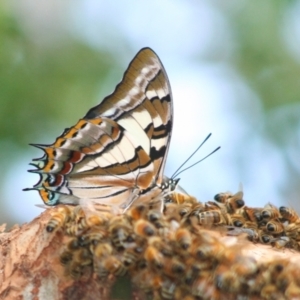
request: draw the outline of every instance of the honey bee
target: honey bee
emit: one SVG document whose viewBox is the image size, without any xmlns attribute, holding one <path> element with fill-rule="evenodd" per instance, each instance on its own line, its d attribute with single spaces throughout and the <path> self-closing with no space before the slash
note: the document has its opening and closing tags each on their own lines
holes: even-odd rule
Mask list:
<svg viewBox="0 0 300 300">
<path fill-rule="evenodd" d="M 205 235 L 204 240 L 202 236 L 199 240 L 199 243 L 194 243 L 191 247 L 191 253 L 195 258 L 200 259 L 210 259 L 214 261 L 222 261 L 225 250 L 225 246 L 221 243 L 219 243 L 217 239 L 212 237 L 207 238 Z"/>
<path fill-rule="evenodd" d="M 58 207 L 58 208 L 53 214 L 46 226 L 46 231 L 50 233 L 55 231 L 60 228 L 64 227 L 66 223 L 74 219 L 74 206 L 62 205 Z"/>
<path fill-rule="evenodd" d="M 155 226 L 155 223 L 159 220 L 163 218 L 163 214 L 159 211 L 155 210 L 149 210 L 146 215 L 147 220 L 154 224 Z"/>
<path fill-rule="evenodd" d="M 261 213 L 262 209 L 260 208 L 250 208 L 246 206 L 244 206 L 241 210 L 241 215 L 247 220 L 252 222 L 256 222 L 258 223 L 262 221 L 263 220 L 262 217 Z"/>
<path fill-rule="evenodd" d="M 235 213 L 238 209 L 242 208 L 245 204 L 244 200 L 241 198 L 239 198 L 243 196 L 244 195 L 236 194 L 233 197 L 229 198 L 225 204 L 226 208 L 228 213 L 231 214 Z"/>
<path fill-rule="evenodd" d="M 267 284 L 262 288 L 261 293 L 260 293 L 264 300 L 265 299 L 277 299 L 281 296 L 279 296 L 280 293 L 277 288 L 275 284 Z"/>
<path fill-rule="evenodd" d="M 142 290 L 149 296 L 153 299 L 157 299 L 158 297 L 158 291 L 161 287 L 163 282 L 163 279 L 160 274 L 155 273 L 153 272 L 149 272 L 149 270 L 150 269 L 146 268 L 141 271 L 136 273 L 132 278 L 132 283 L 136 286 L 140 288 Z"/>
<path fill-rule="evenodd" d="M 287 299 L 297 299 L 298 296 L 299 298 L 300 292 L 300 288 L 295 282 L 291 282 L 288 286 L 286 290 L 285 289 L 285 294 L 284 294 Z"/>
<path fill-rule="evenodd" d="M 224 192 L 226 193 L 219 193 L 214 196 L 214 200 L 220 203 L 226 203 L 227 200 L 233 196 L 233 194 L 229 192 Z"/>
<path fill-rule="evenodd" d="M 300 241 L 300 222 L 296 222 L 298 223 L 291 223 L 287 225 L 286 224 L 285 230 L 286 236 L 287 236 L 295 240 L 296 241 Z"/>
<path fill-rule="evenodd" d="M 108 225 L 108 232 L 112 239 L 113 244 L 120 250 L 125 249 L 128 242 L 133 241 L 133 232 L 132 227 L 125 215 L 120 215 L 122 216 L 118 216 L 114 217 Z"/>
<path fill-rule="evenodd" d="M 217 210 L 221 212 L 222 214 L 226 214 L 227 212 L 227 210 L 225 204 L 216 202 L 215 202 L 210 201 L 206 202 L 204 206 L 204 210 L 202 210 L 200 207 L 200 211 L 205 211 Z"/>
<path fill-rule="evenodd" d="M 154 226 L 149 222 L 143 219 L 140 219 L 134 223 L 134 232 L 138 235 L 144 237 L 149 237 L 154 235 L 156 231 Z"/>
<path fill-rule="evenodd" d="M 130 247 L 126 248 L 123 254 L 121 259 L 124 266 L 128 267 L 128 268 L 137 263 L 137 261 L 141 259 L 144 249 L 144 245 L 138 245 L 134 243 L 134 245 Z"/>
<path fill-rule="evenodd" d="M 190 203 L 177 204 L 173 203 L 168 203 L 167 205 L 166 203 L 164 210 L 164 214 L 167 220 L 169 221 L 174 220 L 178 222 L 180 222 L 183 218 L 185 216 L 189 214 L 187 213 L 190 213 L 192 206 Z"/>
<path fill-rule="evenodd" d="M 256 260 L 252 257 L 244 257 L 242 258 L 238 258 L 236 259 L 231 267 L 232 271 L 236 273 L 236 275 L 240 278 L 248 278 L 253 275 L 256 275 L 259 271 L 259 267 Z"/>
<path fill-rule="evenodd" d="M 283 219 L 287 220 L 289 223 L 293 223 L 298 221 L 299 219 L 299 217 L 295 210 L 291 208 L 286 208 L 288 207 L 281 206 L 279 209 L 279 211 Z"/>
<path fill-rule="evenodd" d="M 83 275 L 83 272 L 85 268 L 91 266 L 93 262 L 92 257 L 89 250 L 85 248 L 80 248 L 79 250 L 75 251 L 72 257 L 71 261 L 67 267 L 67 273 L 69 273 L 70 274 L 72 278 L 77 279 Z"/>
<path fill-rule="evenodd" d="M 170 258 L 165 258 L 165 259 L 163 267 L 163 273 L 169 277 L 172 278 L 179 278 L 179 276 L 184 274 L 186 269 L 186 267 L 184 263 L 178 260 L 178 258 L 174 257 Z"/>
<path fill-rule="evenodd" d="M 173 254 L 173 250 L 171 245 L 166 242 L 161 238 L 157 236 L 152 237 L 148 238 L 148 244 L 144 252 L 144 258 L 149 265 L 153 266 L 157 269 L 161 269 L 162 268 L 165 261 L 165 257 L 171 257 Z"/>
<path fill-rule="evenodd" d="M 148 245 L 154 246 L 157 249 L 165 256 L 169 256 L 170 257 L 174 255 L 173 245 L 167 241 L 163 238 L 157 236 L 153 236 L 155 237 L 148 238 Z"/>
<path fill-rule="evenodd" d="M 90 247 L 91 252 L 95 258 L 96 259 L 102 259 L 105 257 L 112 255 L 113 252 L 113 248 L 111 244 L 106 242 L 107 243 L 101 243 L 94 245 L 92 246 L 94 247 Z"/>
<path fill-rule="evenodd" d="M 266 266 L 262 266 L 263 271 L 262 269 L 261 276 L 262 276 L 261 280 L 264 281 L 265 285 L 276 282 L 278 278 L 283 272 L 288 264 L 289 264 L 288 260 L 284 259 L 278 259 L 266 264 L 264 265 Z"/>
<path fill-rule="evenodd" d="M 263 209 L 261 213 L 262 218 L 266 220 L 277 219 L 281 216 L 280 215 L 279 211 L 276 206 L 275 206 L 270 203 L 268 203 Z"/>
<path fill-rule="evenodd" d="M 258 230 L 258 238 L 261 243 L 266 244 L 270 244 L 272 242 L 273 238 L 273 236 L 271 235 L 266 234 L 264 231 L 260 230 Z"/>
<path fill-rule="evenodd" d="M 161 289 L 161 297 L 164 299 L 174 299 L 174 296 L 176 288 L 176 284 L 173 282 L 167 279 L 163 281 L 162 280 Z"/>
<path fill-rule="evenodd" d="M 289 246 L 290 243 L 291 245 L 291 239 L 289 237 L 285 236 L 280 236 L 282 237 L 274 238 L 271 240 L 271 245 L 277 249 L 282 249 Z"/>
<path fill-rule="evenodd" d="M 152 246 L 149 245 L 145 250 L 144 255 L 144 257 L 146 261 L 150 266 L 154 266 L 155 268 L 160 269 L 163 267 L 164 261 L 164 257 L 163 255 L 156 247 Z"/>
<path fill-rule="evenodd" d="M 242 227 L 244 225 L 245 221 L 245 220 L 242 215 L 238 214 L 234 214 L 230 216 L 231 220 L 231 224 L 236 227 Z"/>
<path fill-rule="evenodd" d="M 227 235 L 233 236 L 237 236 L 242 234 L 246 234 L 249 241 L 255 242 L 259 241 L 259 234 L 256 228 L 249 228 L 245 226 L 245 224 L 244 223 L 243 227 L 238 227 L 228 228 L 229 230 L 227 233 Z"/>
<path fill-rule="evenodd" d="M 215 284 L 218 289 L 219 290 L 223 292 L 230 293 L 237 293 L 240 291 L 241 285 L 241 277 L 238 276 L 232 269 L 225 265 L 220 265 L 216 270 L 215 280 Z"/>
<path fill-rule="evenodd" d="M 191 245 L 192 241 L 192 236 L 189 230 L 188 230 L 184 228 L 180 228 L 176 231 L 175 236 L 175 240 L 180 249 L 187 250 L 188 250 Z"/>
<path fill-rule="evenodd" d="M 145 217 L 147 213 L 149 210 L 149 205 L 147 205 L 143 203 L 140 204 L 132 205 L 128 210 L 126 213 L 126 215 L 128 215 L 131 220 L 138 220 Z"/>
<path fill-rule="evenodd" d="M 108 272 L 107 268 L 103 265 L 104 261 L 109 257 L 113 256 L 113 248 L 111 244 L 109 243 L 99 243 L 99 244 L 91 246 L 90 249 L 91 252 L 93 257 L 94 267 L 95 272 L 99 277 L 103 277 L 107 276 Z"/>
<path fill-rule="evenodd" d="M 96 268 L 96 272 L 99 278 L 107 277 L 110 273 L 116 276 L 123 276 L 127 273 L 127 268 L 125 267 L 121 261 L 114 256 L 109 256 L 101 260 L 97 260 L 96 264 L 95 262 Z"/>
<path fill-rule="evenodd" d="M 198 217 L 199 217 L 199 224 L 204 225 L 223 224 L 225 224 L 226 223 L 220 211 L 216 210 L 208 210 L 210 211 L 202 212 L 200 213 Z"/>
<path fill-rule="evenodd" d="M 99 213 L 101 214 L 87 216 L 80 219 L 78 223 L 72 224 L 66 228 L 66 234 L 72 236 L 76 236 L 85 231 L 91 228 L 102 226 L 106 225 L 111 217 L 112 216 L 108 213 Z"/>
<path fill-rule="evenodd" d="M 180 204 L 189 203 L 193 205 L 197 204 L 198 202 L 196 198 L 185 193 L 172 192 L 172 193 L 166 196 L 165 199 L 165 203 L 171 202 L 173 203 Z"/>
<path fill-rule="evenodd" d="M 99 229 L 100 230 L 95 231 L 87 232 L 89 233 L 79 236 L 78 238 L 80 245 L 83 247 L 87 246 L 91 244 L 93 245 L 97 245 L 98 243 L 102 242 L 107 235 L 107 232 Z"/>
<path fill-rule="evenodd" d="M 259 234 L 258 227 L 257 223 L 252 222 L 250 221 L 246 221 L 243 226 L 244 232 L 247 233 L 248 237 L 248 241 L 249 240 L 253 242 L 258 242 L 259 240 Z"/>
<path fill-rule="evenodd" d="M 284 231 L 284 227 L 283 224 L 278 221 L 274 220 L 269 221 L 266 225 L 266 229 L 267 231 L 272 233 L 275 234 L 279 234 L 283 232 Z"/>
<path fill-rule="evenodd" d="M 240 190 L 240 191 L 235 194 L 227 193 L 220 193 L 216 195 L 215 196 L 214 198 L 217 202 L 222 203 L 224 204 L 228 213 L 232 214 L 236 212 L 236 210 L 237 210 L 241 208 L 245 205 L 245 203 L 243 199 L 243 191 Z"/>
<path fill-rule="evenodd" d="M 194 280 L 192 285 L 191 290 L 192 295 L 196 297 L 197 300 L 198 298 L 202 299 L 220 299 L 220 292 L 216 289 L 215 284 L 212 279 L 211 276 L 210 272 L 204 272 Z"/>
<path fill-rule="evenodd" d="M 68 243 L 66 248 L 62 253 L 60 256 L 60 261 L 62 265 L 66 265 L 72 260 L 74 252 L 80 248 L 80 244 L 77 238 L 74 238 Z"/>
</svg>

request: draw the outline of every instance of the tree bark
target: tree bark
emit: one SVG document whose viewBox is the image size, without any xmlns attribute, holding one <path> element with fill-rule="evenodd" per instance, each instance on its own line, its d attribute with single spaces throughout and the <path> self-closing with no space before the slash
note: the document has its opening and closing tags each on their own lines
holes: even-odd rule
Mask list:
<svg viewBox="0 0 300 300">
<path fill-rule="evenodd" d="M 115 297 L 111 295 L 111 288 L 114 281 L 113 276 L 104 281 L 97 279 L 91 272 L 79 280 L 75 280 L 65 274 L 65 270 L 59 261 L 59 257 L 65 246 L 67 237 L 59 230 L 51 234 L 44 229 L 51 216 L 54 209 L 46 209 L 41 215 L 29 223 L 25 224 L 20 227 L 16 225 L 8 232 L 4 232 L 5 225 L 1 225 L 0 242 L 0 299 L 4 299 L 45 300 L 50 299 L 54 300 L 65 299 L 111 299 Z M 244 258 L 250 257 L 256 259 L 258 264 L 286 260 L 286 266 L 291 272 L 299 275 L 300 265 L 300 253 L 287 249 L 279 251 L 268 245 L 254 244 L 246 240 L 245 236 L 232 237 L 226 236 L 225 231 L 206 230 L 208 233 L 217 238 L 228 247 L 234 245 L 241 250 L 240 255 Z M 137 291 L 133 291 L 128 299 L 141 299 L 144 297 Z M 300 295 L 291 297 L 287 296 L 285 299 L 300 299 Z M 120 299 L 125 299 L 126 295 L 122 295 Z"/>
</svg>

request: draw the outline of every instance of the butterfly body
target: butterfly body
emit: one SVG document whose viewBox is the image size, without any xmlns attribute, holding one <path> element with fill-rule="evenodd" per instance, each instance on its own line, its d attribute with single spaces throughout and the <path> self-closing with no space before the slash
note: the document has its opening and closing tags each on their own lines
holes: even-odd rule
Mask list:
<svg viewBox="0 0 300 300">
<path fill-rule="evenodd" d="M 174 190 L 178 181 L 163 176 L 164 169 L 171 136 L 173 120 L 173 108 L 171 90 L 167 76 L 163 66 L 156 54 L 150 48 L 143 48 L 131 62 L 122 79 L 112 94 L 104 98 L 102 102 L 88 111 L 86 115 L 73 126 L 67 129 L 51 145 L 33 145 L 43 150 L 45 154 L 42 158 L 34 160 L 32 164 L 37 168 L 29 171 L 40 174 L 40 181 L 32 188 L 38 191 L 46 205 L 90 203 L 112 206 L 125 210 L 135 201 L 155 201 Z"/>
</svg>

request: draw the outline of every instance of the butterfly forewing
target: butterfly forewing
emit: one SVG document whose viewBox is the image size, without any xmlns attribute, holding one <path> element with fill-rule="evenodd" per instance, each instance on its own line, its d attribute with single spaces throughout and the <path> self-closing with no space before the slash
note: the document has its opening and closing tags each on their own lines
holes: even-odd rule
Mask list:
<svg viewBox="0 0 300 300">
<path fill-rule="evenodd" d="M 150 48 L 144 48 L 134 58 L 126 71 L 122 80 L 111 95 L 107 96 L 100 104 L 90 109 L 83 119 L 79 120 L 76 125 L 68 129 L 50 145 L 35 145 L 44 150 L 45 154 L 41 159 L 34 160 L 33 165 L 38 168 L 32 171 L 40 174 L 40 180 L 34 187 L 40 194 L 44 202 L 49 205 L 55 205 L 60 203 L 77 204 L 83 201 L 90 201 L 102 204 L 115 206 L 125 209 L 134 201 L 143 197 L 154 198 L 162 192 L 161 185 L 163 178 L 164 167 L 171 137 L 173 112 L 171 90 L 166 73 L 157 55 Z"/>
</svg>

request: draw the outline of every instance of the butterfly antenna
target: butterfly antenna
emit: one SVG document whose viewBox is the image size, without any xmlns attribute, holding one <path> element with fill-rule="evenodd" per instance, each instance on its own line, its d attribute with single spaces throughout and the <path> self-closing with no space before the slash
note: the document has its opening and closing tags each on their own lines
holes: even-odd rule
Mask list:
<svg viewBox="0 0 300 300">
<path fill-rule="evenodd" d="M 182 170 L 175 175 L 177 176 L 181 173 L 196 165 L 204 160 L 217 151 L 221 148 L 220 146 L 218 147 L 209 154 L 197 162 Z"/>
<path fill-rule="evenodd" d="M 172 176 L 172 178 L 174 178 L 178 176 L 182 171 L 179 170 L 193 157 L 193 156 L 201 147 L 210 137 L 212 134 L 210 133 L 204 140 L 196 149 L 186 160 L 182 163 L 174 173 Z M 198 162 L 194 164 L 194 165 L 200 162 L 199 160 Z M 217 149 L 215 150 L 214 151 L 214 152 L 218 150 Z M 213 153 L 212 151 L 211 155 Z M 202 161 L 204 159 L 203 157 Z M 189 168 L 188 166 L 187 170 Z M 208 157 L 210 154 L 207 156 Z"/>
</svg>

